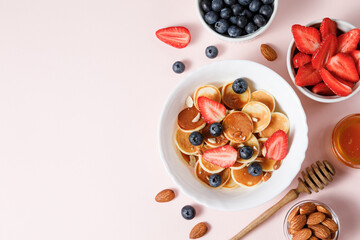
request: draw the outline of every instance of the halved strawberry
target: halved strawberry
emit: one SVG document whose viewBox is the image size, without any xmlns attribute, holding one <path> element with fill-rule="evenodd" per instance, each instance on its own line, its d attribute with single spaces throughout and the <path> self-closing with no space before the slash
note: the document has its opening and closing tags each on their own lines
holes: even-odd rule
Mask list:
<svg viewBox="0 0 360 240">
<path fill-rule="evenodd" d="M 324 18 L 320 26 L 320 30 L 321 36 L 323 40 L 325 39 L 327 35 L 332 34 L 336 36 L 337 32 L 337 26 L 336 22 L 333 21 L 329 18 Z"/>
<path fill-rule="evenodd" d="M 315 69 L 319 69 L 324 66 L 328 61 L 329 58 L 333 56 L 336 52 L 337 44 L 337 39 L 335 35 L 331 34 L 330 33 L 323 41 L 320 45 L 318 49 L 317 49 L 312 57 L 312 65 Z"/>
<path fill-rule="evenodd" d="M 311 56 L 301 52 L 297 53 L 293 58 L 293 64 L 294 68 L 298 68 L 305 65 L 306 64 L 310 62 L 311 62 Z"/>
<path fill-rule="evenodd" d="M 360 75 L 360 50 L 355 50 L 350 53 L 350 54 L 353 58 L 355 62 L 356 67 L 359 75 Z"/>
<path fill-rule="evenodd" d="M 186 28 L 181 26 L 177 26 L 175 27 L 170 27 L 157 30 L 156 33 L 157 38 L 167 44 L 172 46 L 176 48 L 182 48 L 186 47 L 189 43 L 191 39 L 190 31 Z"/>
<path fill-rule="evenodd" d="M 317 84 L 312 88 L 312 92 L 316 94 L 322 95 L 329 96 L 335 95 L 334 92 L 333 93 L 329 87 L 327 87 L 327 85 L 323 82 L 321 82 Z"/>
<path fill-rule="evenodd" d="M 295 84 L 298 86 L 311 86 L 316 84 L 322 81 L 321 77 L 318 71 L 319 70 L 314 69 L 311 63 L 309 63 L 299 68 L 297 74 L 295 78 Z"/>
<path fill-rule="evenodd" d="M 350 87 L 342 83 L 328 71 L 324 68 L 320 69 L 320 74 L 325 83 L 336 95 L 341 96 L 348 96 L 350 93 L 351 95 L 352 90 Z"/>
<path fill-rule="evenodd" d="M 355 84 L 354 82 L 347 81 L 340 78 L 337 78 L 337 80 L 343 84 L 344 84 L 350 87 L 351 88 L 353 88 Z"/>
<path fill-rule="evenodd" d="M 292 26 L 292 32 L 295 42 L 296 46 L 298 49 L 300 51 L 307 54 L 313 54 L 319 46 L 321 41 L 320 36 L 320 32 L 315 28 L 311 27 L 307 27 L 296 24 Z"/>
<path fill-rule="evenodd" d="M 348 53 L 356 49 L 360 39 L 360 29 L 356 28 L 355 28 L 343 34 L 338 37 L 338 43 L 337 52 Z"/>
<path fill-rule="evenodd" d="M 200 112 L 202 116 L 206 123 L 211 124 L 215 122 L 220 122 L 226 115 L 226 110 L 225 106 L 220 103 L 206 97 L 202 96 L 198 98 L 198 104 Z"/>
<path fill-rule="evenodd" d="M 356 82 L 360 81 L 359 80 L 359 76 L 353 58 L 346 54 L 342 53 L 338 53 L 338 54 L 330 58 L 326 65 L 327 70 L 334 74 L 338 77 L 343 79 L 347 81 Z"/>
<path fill-rule="evenodd" d="M 229 145 L 225 145 L 217 148 L 211 149 L 204 151 L 203 156 L 204 160 L 205 160 L 215 165 L 225 168 L 231 167 L 236 161 L 237 157 L 237 153 L 236 149 Z"/>
<path fill-rule="evenodd" d="M 279 161 L 285 158 L 288 152 L 288 141 L 287 136 L 285 132 L 281 130 L 278 130 L 269 137 L 265 143 L 266 153 L 266 158 L 271 159 L 278 161 Z"/>
</svg>

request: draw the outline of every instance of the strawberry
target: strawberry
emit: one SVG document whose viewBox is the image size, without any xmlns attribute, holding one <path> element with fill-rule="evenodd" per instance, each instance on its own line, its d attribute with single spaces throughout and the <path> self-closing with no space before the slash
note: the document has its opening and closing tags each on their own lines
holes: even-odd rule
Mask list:
<svg viewBox="0 0 360 240">
<path fill-rule="evenodd" d="M 338 37 L 338 43 L 337 52 L 348 53 L 356 49 L 360 39 L 360 29 L 355 28 L 343 34 Z"/>
<path fill-rule="evenodd" d="M 186 28 L 181 26 L 176 26 L 178 27 L 170 27 L 157 30 L 156 33 L 157 38 L 167 44 L 172 46 L 176 48 L 182 48 L 186 47 L 189 43 L 191 39 L 190 31 Z"/>
<path fill-rule="evenodd" d="M 342 79 L 341 78 L 337 78 L 337 80 L 343 84 L 344 84 L 350 87 L 351 88 L 353 88 L 355 84 L 354 82 L 350 82 Z"/>
<path fill-rule="evenodd" d="M 315 28 L 311 27 L 307 27 L 296 24 L 292 26 L 292 32 L 296 46 L 298 50 L 306 54 L 313 54 L 319 46 L 321 41 L 320 38 L 320 32 Z"/>
<path fill-rule="evenodd" d="M 288 152 L 288 141 L 287 136 L 285 132 L 281 130 L 278 130 L 269 137 L 265 143 L 266 153 L 266 158 L 271 159 L 278 161 L 279 161 L 285 158 Z"/>
<path fill-rule="evenodd" d="M 350 87 L 342 83 L 328 71 L 324 68 L 320 69 L 320 74 L 325 83 L 336 95 L 341 96 L 348 96 L 350 93 L 351 95 L 352 90 Z"/>
<path fill-rule="evenodd" d="M 204 151 L 203 156 L 204 160 L 205 160 L 215 165 L 225 168 L 231 167 L 236 161 L 237 159 L 237 152 L 235 148 L 229 145 L 225 145 L 217 148 L 211 149 Z"/>
<path fill-rule="evenodd" d="M 338 77 L 343 79 L 347 81 L 355 82 L 359 81 L 359 76 L 353 59 L 349 55 L 342 53 L 338 53 L 338 54 L 330 58 L 326 65 L 327 70 L 328 70 L 332 73 Z"/>
<path fill-rule="evenodd" d="M 329 96 L 335 95 L 331 90 L 324 82 L 321 82 L 317 84 L 312 88 L 312 92 L 316 94 L 322 95 Z"/>
<path fill-rule="evenodd" d="M 353 58 L 355 62 L 356 67 L 359 75 L 360 75 L 360 50 L 355 50 L 350 53 L 350 54 Z"/>
<path fill-rule="evenodd" d="M 332 34 L 336 36 L 337 32 L 337 26 L 336 22 L 333 21 L 329 18 L 324 18 L 321 23 L 320 28 L 321 37 L 323 40 L 325 39 L 327 35 Z"/>
<path fill-rule="evenodd" d="M 298 86 L 309 86 L 314 85 L 322 81 L 321 77 L 318 71 L 319 70 L 317 70 L 313 68 L 311 63 L 309 63 L 299 68 L 297 74 L 295 78 L 295 84 Z"/>
<path fill-rule="evenodd" d="M 298 68 L 305 65 L 306 64 L 310 62 L 311 62 L 311 56 L 303 53 L 301 52 L 297 53 L 293 58 L 293 64 L 294 68 Z"/>
<path fill-rule="evenodd" d="M 206 123 L 211 124 L 215 122 L 220 122 L 226 115 L 226 110 L 225 106 L 220 103 L 206 97 L 202 96 L 198 98 L 198 104 L 200 112 L 202 116 Z"/>
<path fill-rule="evenodd" d="M 337 39 L 335 35 L 331 34 L 330 33 L 323 41 L 320 45 L 318 49 L 317 49 L 312 57 L 312 65 L 315 69 L 319 69 L 325 65 L 328 61 L 329 58 L 333 56 L 336 52 L 337 44 Z"/>
</svg>

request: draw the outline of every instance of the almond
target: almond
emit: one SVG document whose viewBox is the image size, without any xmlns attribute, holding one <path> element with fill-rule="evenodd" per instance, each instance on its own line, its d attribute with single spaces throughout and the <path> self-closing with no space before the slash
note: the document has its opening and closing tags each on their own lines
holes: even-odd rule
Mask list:
<svg viewBox="0 0 360 240">
<path fill-rule="evenodd" d="M 307 228 L 304 228 L 294 234 L 292 239 L 295 240 L 306 240 L 310 238 L 312 234 L 312 231 L 311 230 Z"/>
<path fill-rule="evenodd" d="M 322 205 L 318 205 L 316 206 L 317 210 L 318 211 L 324 213 L 326 215 L 331 218 L 332 216 L 331 212 L 325 207 Z"/>
<path fill-rule="evenodd" d="M 331 236 L 331 232 L 330 232 L 329 228 L 328 228 L 325 226 L 321 224 L 316 224 L 318 225 L 309 225 L 308 227 L 313 230 L 314 235 L 319 238 L 321 239 L 325 239 L 330 237 Z"/>
<path fill-rule="evenodd" d="M 160 202 L 168 202 L 174 199 L 175 198 L 175 194 L 173 190 L 169 189 L 165 189 L 163 190 L 156 195 L 155 200 L 155 201 Z"/>
<path fill-rule="evenodd" d="M 325 220 L 326 217 L 324 213 L 319 212 L 315 212 L 310 214 L 307 220 L 307 224 L 310 225 L 315 225 L 320 223 Z"/>
<path fill-rule="evenodd" d="M 319 240 L 317 237 L 313 236 L 312 236 L 307 240 Z"/>
<path fill-rule="evenodd" d="M 299 210 L 300 208 L 298 205 L 297 207 L 293 209 L 290 213 L 288 217 L 288 220 L 289 224 L 292 219 L 294 217 L 299 214 Z"/>
<path fill-rule="evenodd" d="M 337 231 L 338 230 L 338 226 L 335 221 L 329 218 L 326 218 L 325 220 L 320 223 L 322 224 L 328 228 L 329 228 L 329 230 L 333 233 Z"/>
<path fill-rule="evenodd" d="M 261 44 L 261 45 L 260 49 L 262 54 L 267 60 L 272 61 L 276 60 L 277 58 L 277 54 L 275 50 L 273 48 L 266 44 Z"/>
<path fill-rule="evenodd" d="M 304 215 L 297 215 L 295 216 L 291 219 L 291 220 L 289 224 L 289 234 L 290 232 L 291 231 L 298 231 L 300 230 L 305 226 L 306 222 L 306 216 Z"/>
<path fill-rule="evenodd" d="M 311 202 L 308 202 L 304 204 L 300 207 L 300 214 L 308 215 L 314 212 L 315 212 L 316 208 L 316 205 L 315 204 Z"/>
<path fill-rule="evenodd" d="M 205 222 L 201 222 L 197 224 L 196 224 L 191 231 L 189 235 L 190 239 L 196 239 L 201 237 L 205 235 L 208 229 L 206 224 Z"/>
</svg>

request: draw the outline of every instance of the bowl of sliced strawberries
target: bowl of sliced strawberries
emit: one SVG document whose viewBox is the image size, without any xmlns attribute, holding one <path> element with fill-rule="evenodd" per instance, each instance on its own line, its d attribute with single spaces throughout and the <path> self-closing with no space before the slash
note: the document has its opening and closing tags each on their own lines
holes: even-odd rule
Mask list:
<svg viewBox="0 0 360 240">
<path fill-rule="evenodd" d="M 321 20 L 314 21 L 304 26 L 297 24 L 293 25 L 291 30 L 293 35 L 293 39 L 289 46 L 287 54 L 287 66 L 289 74 L 297 88 L 306 96 L 318 102 L 329 103 L 342 101 L 351 97 L 360 91 L 360 84 L 359 80 L 360 70 L 360 47 L 359 43 L 360 37 L 360 29 L 345 21 L 335 19 L 325 18 Z"/>
</svg>

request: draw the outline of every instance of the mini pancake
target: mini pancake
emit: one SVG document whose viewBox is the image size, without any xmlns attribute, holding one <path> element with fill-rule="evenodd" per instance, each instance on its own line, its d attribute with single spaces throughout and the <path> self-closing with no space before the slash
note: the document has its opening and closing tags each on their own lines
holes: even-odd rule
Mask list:
<svg viewBox="0 0 360 240">
<path fill-rule="evenodd" d="M 209 132 L 209 129 L 210 125 L 206 125 L 202 130 L 202 134 L 204 138 L 204 141 L 205 143 L 213 148 L 214 148 L 226 145 L 229 141 L 224 135 L 224 134 L 219 135 L 221 136 L 216 137 L 212 136 Z"/>
<path fill-rule="evenodd" d="M 186 108 L 184 109 L 178 114 L 177 123 L 180 129 L 186 132 L 191 132 L 200 130 L 206 126 L 206 122 L 200 117 L 200 112 L 194 107 L 190 108 Z M 196 117 L 197 119 L 199 117 L 199 118 L 196 122 Z"/>
<path fill-rule="evenodd" d="M 195 174 L 196 178 L 206 185 L 212 188 L 214 188 L 209 185 L 209 177 L 213 174 L 206 171 L 203 169 L 198 161 L 196 165 L 195 166 Z M 227 183 L 231 176 L 230 173 L 230 169 L 228 168 L 219 173 L 222 179 L 222 183 L 216 188 L 221 188 L 223 185 Z"/>
<path fill-rule="evenodd" d="M 252 162 L 258 157 L 260 150 L 259 142 L 258 141 L 256 137 L 252 134 L 250 138 L 246 142 L 242 143 L 245 145 L 243 146 L 248 146 L 252 147 L 254 152 L 252 157 L 249 159 L 243 159 L 239 157 L 239 159 L 237 161 L 241 163 L 248 163 Z"/>
<path fill-rule="evenodd" d="M 260 102 L 258 102 L 252 101 L 245 105 L 243 109 L 242 108 L 242 112 L 247 113 L 251 118 L 254 124 L 254 132 L 256 133 L 261 131 L 265 129 L 269 124 L 271 120 L 271 112 L 268 107 L 264 104 Z"/>
<path fill-rule="evenodd" d="M 236 163 L 229 168 L 234 169 L 240 169 L 245 167 L 248 165 L 246 163 L 242 163 L 238 161 L 236 162 L 234 162 Z"/>
<path fill-rule="evenodd" d="M 253 123 L 250 117 L 250 116 L 243 112 L 238 111 L 234 111 L 226 116 L 223 121 L 222 126 L 223 124 L 223 133 L 227 139 L 234 142 L 239 143 L 245 142 L 247 140 L 251 137 L 253 130 Z"/>
<path fill-rule="evenodd" d="M 258 139 L 259 145 L 259 147 L 260 151 L 258 156 L 262 156 L 265 157 L 263 154 L 263 150 L 265 143 L 266 142 L 268 138 L 260 138 Z"/>
<path fill-rule="evenodd" d="M 235 189 L 239 187 L 239 185 L 233 180 L 231 176 L 230 176 L 229 180 L 223 185 L 223 188 L 228 189 Z"/>
<path fill-rule="evenodd" d="M 264 90 L 259 90 L 254 92 L 253 92 L 251 96 L 251 101 L 255 101 L 260 102 L 266 105 L 272 113 L 275 109 L 275 99 L 271 94 Z"/>
<path fill-rule="evenodd" d="M 198 109 L 199 109 L 198 104 L 198 98 L 201 96 L 203 96 L 218 102 L 221 102 L 221 93 L 218 88 L 212 85 L 205 85 L 200 87 L 195 90 L 193 100 L 194 98 L 194 106 Z"/>
<path fill-rule="evenodd" d="M 259 160 L 259 164 L 261 165 L 264 172 L 270 172 L 279 169 L 279 168 L 281 165 L 281 161 L 276 161 L 272 159 L 268 159 L 263 157 L 260 157 L 256 159 Z"/>
<path fill-rule="evenodd" d="M 269 137 L 274 133 L 279 130 L 283 130 L 287 135 L 288 131 L 289 133 L 290 123 L 287 117 L 282 113 L 278 112 L 275 112 L 271 114 L 271 120 L 269 124 L 264 130 L 259 133 L 260 137 Z"/>
<path fill-rule="evenodd" d="M 199 158 L 199 163 L 204 170 L 210 173 L 218 173 L 224 170 L 224 168 L 218 166 L 211 163 L 207 161 L 201 156 Z"/>
<path fill-rule="evenodd" d="M 245 168 L 237 169 L 231 169 L 231 174 L 234 181 L 238 184 L 243 187 L 247 187 L 247 188 L 256 186 L 262 182 L 263 174 L 259 174 L 261 175 L 255 177 L 250 175 L 248 172 L 248 167 L 243 167 Z"/>
<path fill-rule="evenodd" d="M 251 92 L 249 86 L 247 89 L 244 93 L 240 94 L 234 92 L 232 88 L 232 84 L 234 84 L 232 82 L 227 84 L 222 87 L 222 100 L 227 107 L 231 109 L 240 109 L 243 107 L 250 101 L 251 97 Z"/>
<path fill-rule="evenodd" d="M 190 142 L 189 140 L 190 132 L 185 132 L 180 129 L 179 128 L 176 132 L 175 138 L 175 142 L 179 150 L 185 154 L 189 155 L 193 155 L 198 154 L 201 149 L 201 145 L 197 146 L 193 146 Z"/>
</svg>

